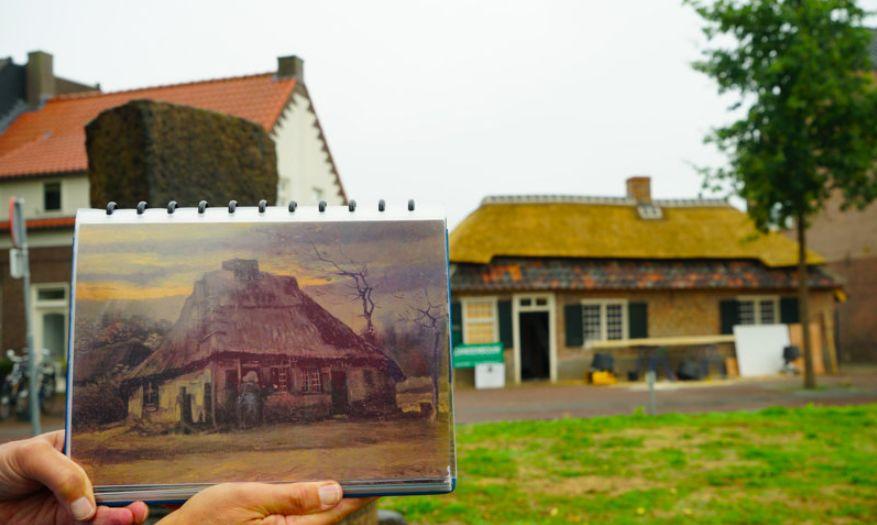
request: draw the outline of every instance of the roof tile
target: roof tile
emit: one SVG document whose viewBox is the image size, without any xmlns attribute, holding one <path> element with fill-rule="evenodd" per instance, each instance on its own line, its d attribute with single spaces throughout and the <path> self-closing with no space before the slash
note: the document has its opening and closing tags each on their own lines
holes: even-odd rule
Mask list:
<svg viewBox="0 0 877 525">
<path fill-rule="evenodd" d="M 522 290 L 535 291 L 558 290 L 691 290 L 738 289 L 761 290 L 781 290 L 794 289 L 797 285 L 797 273 L 793 268 L 770 268 L 756 261 L 746 260 L 719 261 L 715 260 L 618 260 L 497 258 L 490 264 L 458 264 L 452 276 L 450 285 L 453 291 L 501 291 Z M 839 288 L 841 284 L 819 267 L 811 267 L 809 285 L 813 288 L 826 289 Z"/>
<path fill-rule="evenodd" d="M 0 135 L 0 178 L 86 170 L 85 126 L 101 112 L 137 99 L 147 99 L 200 108 L 243 118 L 259 124 L 268 131 L 272 130 L 296 85 L 294 78 L 278 78 L 272 73 L 254 75 L 163 86 L 108 93 L 91 92 L 58 96 L 46 102 L 40 109 L 22 114 Z"/>
</svg>

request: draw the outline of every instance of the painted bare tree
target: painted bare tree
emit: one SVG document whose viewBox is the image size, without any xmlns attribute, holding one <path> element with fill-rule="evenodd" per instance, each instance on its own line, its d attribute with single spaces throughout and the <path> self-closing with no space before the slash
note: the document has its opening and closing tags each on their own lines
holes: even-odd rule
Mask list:
<svg viewBox="0 0 877 525">
<path fill-rule="evenodd" d="M 365 327 L 362 335 L 369 344 L 376 344 L 377 338 L 373 318 L 374 311 L 376 307 L 374 296 L 376 285 L 371 284 L 368 267 L 365 263 L 358 263 L 349 258 L 339 249 L 342 259 L 348 259 L 344 262 L 338 262 L 319 249 L 313 242 L 312 247 L 317 260 L 329 266 L 329 274 L 349 279 L 348 285 L 351 290 L 351 297 L 361 303 L 362 312 L 361 316 L 365 321 Z"/>
<path fill-rule="evenodd" d="M 423 295 L 423 303 L 419 306 L 409 306 L 410 314 L 404 319 L 413 323 L 430 334 L 431 338 L 430 368 L 433 387 L 432 401 L 435 418 L 438 414 L 439 376 L 441 372 L 441 359 L 442 341 L 447 325 L 447 314 L 444 304 L 434 304 L 425 289 Z"/>
</svg>

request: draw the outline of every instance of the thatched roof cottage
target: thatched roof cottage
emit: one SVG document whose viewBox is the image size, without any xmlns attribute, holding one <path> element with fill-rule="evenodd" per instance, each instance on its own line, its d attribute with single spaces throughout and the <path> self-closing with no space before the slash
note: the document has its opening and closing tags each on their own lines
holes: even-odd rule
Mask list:
<svg viewBox="0 0 877 525">
<path fill-rule="evenodd" d="M 335 414 L 384 413 L 395 411 L 395 384 L 404 378 L 399 366 L 380 349 L 366 341 L 301 290 L 295 278 L 260 272 L 257 260 L 234 259 L 223 262 L 221 270 L 209 272 L 196 282 L 192 293 L 185 302 L 178 319 L 158 349 L 130 373 L 124 384 L 128 397 L 129 418 L 184 426 L 240 424 L 242 403 L 257 403 L 260 421 L 263 403 L 275 397 L 283 419 L 307 419 Z"/>
</svg>

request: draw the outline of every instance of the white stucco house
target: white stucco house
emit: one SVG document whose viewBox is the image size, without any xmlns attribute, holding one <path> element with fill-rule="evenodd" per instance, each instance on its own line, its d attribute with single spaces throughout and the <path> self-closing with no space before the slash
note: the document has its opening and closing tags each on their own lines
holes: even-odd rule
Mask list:
<svg viewBox="0 0 877 525">
<path fill-rule="evenodd" d="M 265 73 L 111 92 L 55 76 L 52 55 L 46 52 L 29 52 L 27 64 L 15 64 L 10 58 L 0 59 L 0 202 L 0 293 L 0 350 L 24 347 L 23 294 L 20 281 L 9 278 L 7 251 L 10 247 L 7 201 L 13 196 L 24 197 L 29 234 L 32 287 L 36 347 L 48 349 L 62 361 L 66 342 L 72 235 L 75 211 L 84 207 L 102 207 L 105 203 L 90 203 L 84 127 L 100 113 L 133 100 L 146 99 L 199 108 L 243 118 L 261 125 L 275 141 L 279 180 L 275 200 L 281 206 L 292 200 L 308 206 L 324 200 L 329 204 L 345 204 L 346 195 L 304 79 L 303 59 L 295 56 L 279 57 L 277 70 Z"/>
</svg>

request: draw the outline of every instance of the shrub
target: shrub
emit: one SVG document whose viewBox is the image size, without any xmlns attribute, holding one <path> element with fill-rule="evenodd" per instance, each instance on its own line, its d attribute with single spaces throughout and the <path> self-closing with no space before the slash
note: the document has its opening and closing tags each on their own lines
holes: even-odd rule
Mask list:
<svg viewBox="0 0 877 525">
<path fill-rule="evenodd" d="M 86 147 L 88 155 L 91 205 L 101 207 L 111 199 L 123 207 L 134 207 L 140 199 L 149 202 L 151 206 L 165 206 L 169 200 L 176 200 L 182 206 L 195 206 L 203 198 L 216 207 L 234 199 L 242 205 L 254 205 L 262 198 L 274 201 L 278 180 L 275 144 L 266 131 L 259 125 L 244 119 L 210 111 L 148 100 L 135 100 L 102 113 L 86 126 Z"/>
<path fill-rule="evenodd" d="M 72 419 L 77 428 L 91 428 L 124 420 L 127 415 L 127 405 L 113 385 L 107 382 L 74 387 L 75 402 L 73 404 L 73 410 Z"/>
</svg>

